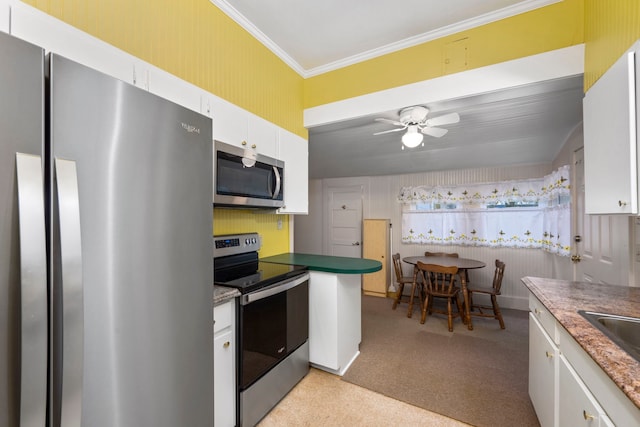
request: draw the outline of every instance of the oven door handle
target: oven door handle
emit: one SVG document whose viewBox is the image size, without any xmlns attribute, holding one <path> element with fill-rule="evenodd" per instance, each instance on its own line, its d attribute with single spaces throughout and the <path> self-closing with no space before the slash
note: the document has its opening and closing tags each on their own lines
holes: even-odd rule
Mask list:
<svg viewBox="0 0 640 427">
<path fill-rule="evenodd" d="M 271 296 L 288 290 L 300 285 L 309 280 L 309 274 L 306 273 L 291 279 L 280 283 L 280 284 L 243 295 L 240 299 L 240 305 L 247 305 L 251 303 Z"/>
</svg>

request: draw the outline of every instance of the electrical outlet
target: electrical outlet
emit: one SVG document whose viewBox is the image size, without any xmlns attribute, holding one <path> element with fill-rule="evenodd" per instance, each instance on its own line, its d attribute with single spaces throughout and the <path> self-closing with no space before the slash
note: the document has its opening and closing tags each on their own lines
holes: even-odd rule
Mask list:
<svg viewBox="0 0 640 427">
<path fill-rule="evenodd" d="M 279 218 L 277 221 L 277 229 L 280 230 L 281 230 L 283 225 L 282 223 L 282 219 Z"/>
</svg>

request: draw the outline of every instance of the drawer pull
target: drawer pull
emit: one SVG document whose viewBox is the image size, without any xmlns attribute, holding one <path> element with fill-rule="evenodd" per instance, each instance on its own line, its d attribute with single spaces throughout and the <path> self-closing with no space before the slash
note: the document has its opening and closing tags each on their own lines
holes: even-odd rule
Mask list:
<svg viewBox="0 0 640 427">
<path fill-rule="evenodd" d="M 230 346 L 230 342 L 228 341 L 224 343 L 223 346 L 224 348 L 228 348 Z"/>
<path fill-rule="evenodd" d="M 546 357 L 551 359 L 551 357 L 552 359 L 554 355 L 548 351 L 544 352 L 546 353 Z"/>
<path fill-rule="evenodd" d="M 583 410 L 583 415 L 584 419 L 590 421 L 590 420 L 594 420 L 595 417 L 592 415 L 586 412 L 586 410 Z"/>
</svg>

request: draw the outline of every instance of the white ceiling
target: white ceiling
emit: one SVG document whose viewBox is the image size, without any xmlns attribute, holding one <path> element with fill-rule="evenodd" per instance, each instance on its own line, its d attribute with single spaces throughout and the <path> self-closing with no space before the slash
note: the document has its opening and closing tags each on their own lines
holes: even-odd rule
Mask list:
<svg viewBox="0 0 640 427">
<path fill-rule="evenodd" d="M 446 99 L 426 105 L 431 110 L 430 117 L 456 111 L 462 116 L 460 123 L 447 126 L 449 133 L 438 140 L 425 135 L 425 147 L 401 150 L 401 131 L 373 137 L 375 132 L 391 129 L 391 125 L 373 121 L 377 117 L 397 119 L 397 109 L 311 128 L 309 132 L 310 178 L 318 178 L 396 174 L 437 170 L 547 162 L 553 159 L 570 133 L 582 120 L 582 77 L 577 76 L 456 99 Z M 304 77 L 312 76 L 397 50 L 553 3 L 560 0 L 406 0 L 399 2 L 384 0 L 325 0 L 318 2 L 295 0 L 211 0 Z"/>
</svg>

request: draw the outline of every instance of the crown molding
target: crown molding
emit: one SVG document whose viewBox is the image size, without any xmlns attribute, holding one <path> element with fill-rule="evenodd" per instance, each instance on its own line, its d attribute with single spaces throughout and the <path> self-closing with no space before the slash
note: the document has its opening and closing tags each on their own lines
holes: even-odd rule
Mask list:
<svg viewBox="0 0 640 427">
<path fill-rule="evenodd" d="M 296 72 L 304 78 L 307 71 L 302 67 L 282 49 L 243 15 L 239 12 L 225 0 L 209 0 L 244 29 L 270 50 Z"/>
<path fill-rule="evenodd" d="M 295 71 L 304 78 L 312 77 L 407 48 L 463 31 L 540 8 L 563 1 L 564 0 L 527 0 L 514 5 L 503 8 L 496 11 L 450 25 L 374 49 L 320 66 L 309 69 L 305 69 L 225 0 L 209 0 L 216 6 L 269 49 Z"/>
</svg>

